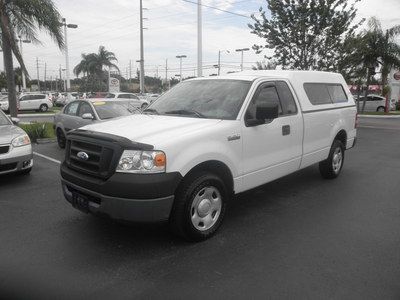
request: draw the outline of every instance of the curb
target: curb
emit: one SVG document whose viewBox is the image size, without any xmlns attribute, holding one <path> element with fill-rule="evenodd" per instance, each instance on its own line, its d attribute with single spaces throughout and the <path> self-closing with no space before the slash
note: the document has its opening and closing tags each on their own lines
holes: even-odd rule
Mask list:
<svg viewBox="0 0 400 300">
<path fill-rule="evenodd" d="M 24 114 L 16 116 L 19 118 L 30 117 L 38 117 L 38 118 L 42 117 L 44 118 L 49 117 L 53 117 L 56 115 L 54 114 Z"/>
<path fill-rule="evenodd" d="M 385 119 L 400 119 L 400 115 L 358 115 L 359 118 L 368 118 Z"/>
</svg>

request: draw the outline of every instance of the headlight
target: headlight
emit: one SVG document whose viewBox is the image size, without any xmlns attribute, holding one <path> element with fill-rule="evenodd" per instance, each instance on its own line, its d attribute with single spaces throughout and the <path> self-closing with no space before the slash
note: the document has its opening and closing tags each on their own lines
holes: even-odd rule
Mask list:
<svg viewBox="0 0 400 300">
<path fill-rule="evenodd" d="M 120 158 L 118 166 L 115 172 L 128 173 L 160 173 L 165 172 L 166 166 L 166 156 L 164 152 L 160 151 L 143 151 L 129 150 L 125 150 Z"/>
<path fill-rule="evenodd" d="M 18 147 L 31 144 L 31 142 L 29 136 L 25 134 L 23 134 L 13 139 L 12 142 L 13 147 Z"/>
</svg>

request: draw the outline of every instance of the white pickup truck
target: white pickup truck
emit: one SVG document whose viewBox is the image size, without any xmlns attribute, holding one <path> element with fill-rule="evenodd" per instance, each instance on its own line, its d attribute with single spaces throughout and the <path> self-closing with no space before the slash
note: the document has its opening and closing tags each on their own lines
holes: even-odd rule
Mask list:
<svg viewBox="0 0 400 300">
<path fill-rule="evenodd" d="M 196 241 L 205 239 L 214 234 L 222 222 L 229 199 L 234 195 L 259 186 L 318 162 L 322 177 L 330 179 L 338 176 L 343 166 L 345 151 L 353 147 L 356 140 L 357 111 L 354 100 L 342 76 L 334 73 L 303 71 L 250 71 L 218 77 L 202 78 L 184 81 L 160 97 L 145 110 L 143 114 L 119 118 L 108 122 L 93 124 L 71 132 L 67 136 L 66 157 L 61 167 L 62 186 L 65 197 L 73 206 L 83 211 L 108 216 L 115 219 L 142 222 L 168 221 L 174 232 L 189 240 Z"/>
</svg>

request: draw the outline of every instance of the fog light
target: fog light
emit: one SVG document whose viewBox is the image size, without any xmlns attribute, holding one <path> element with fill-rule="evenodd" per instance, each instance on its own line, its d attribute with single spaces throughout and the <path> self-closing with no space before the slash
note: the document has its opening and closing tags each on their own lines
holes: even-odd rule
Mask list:
<svg viewBox="0 0 400 300">
<path fill-rule="evenodd" d="M 30 160 L 24 161 L 23 162 L 22 167 L 23 169 L 31 167 L 33 163 L 33 161 L 31 158 Z"/>
</svg>

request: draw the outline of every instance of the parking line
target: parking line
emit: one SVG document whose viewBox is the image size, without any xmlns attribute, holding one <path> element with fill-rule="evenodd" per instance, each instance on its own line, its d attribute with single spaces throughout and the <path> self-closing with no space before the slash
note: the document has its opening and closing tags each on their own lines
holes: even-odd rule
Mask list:
<svg viewBox="0 0 400 300">
<path fill-rule="evenodd" d="M 54 162 L 58 164 L 61 164 L 61 161 L 57 160 L 42 154 L 35 152 L 33 152 L 33 154 L 48 160 Z"/>
</svg>

